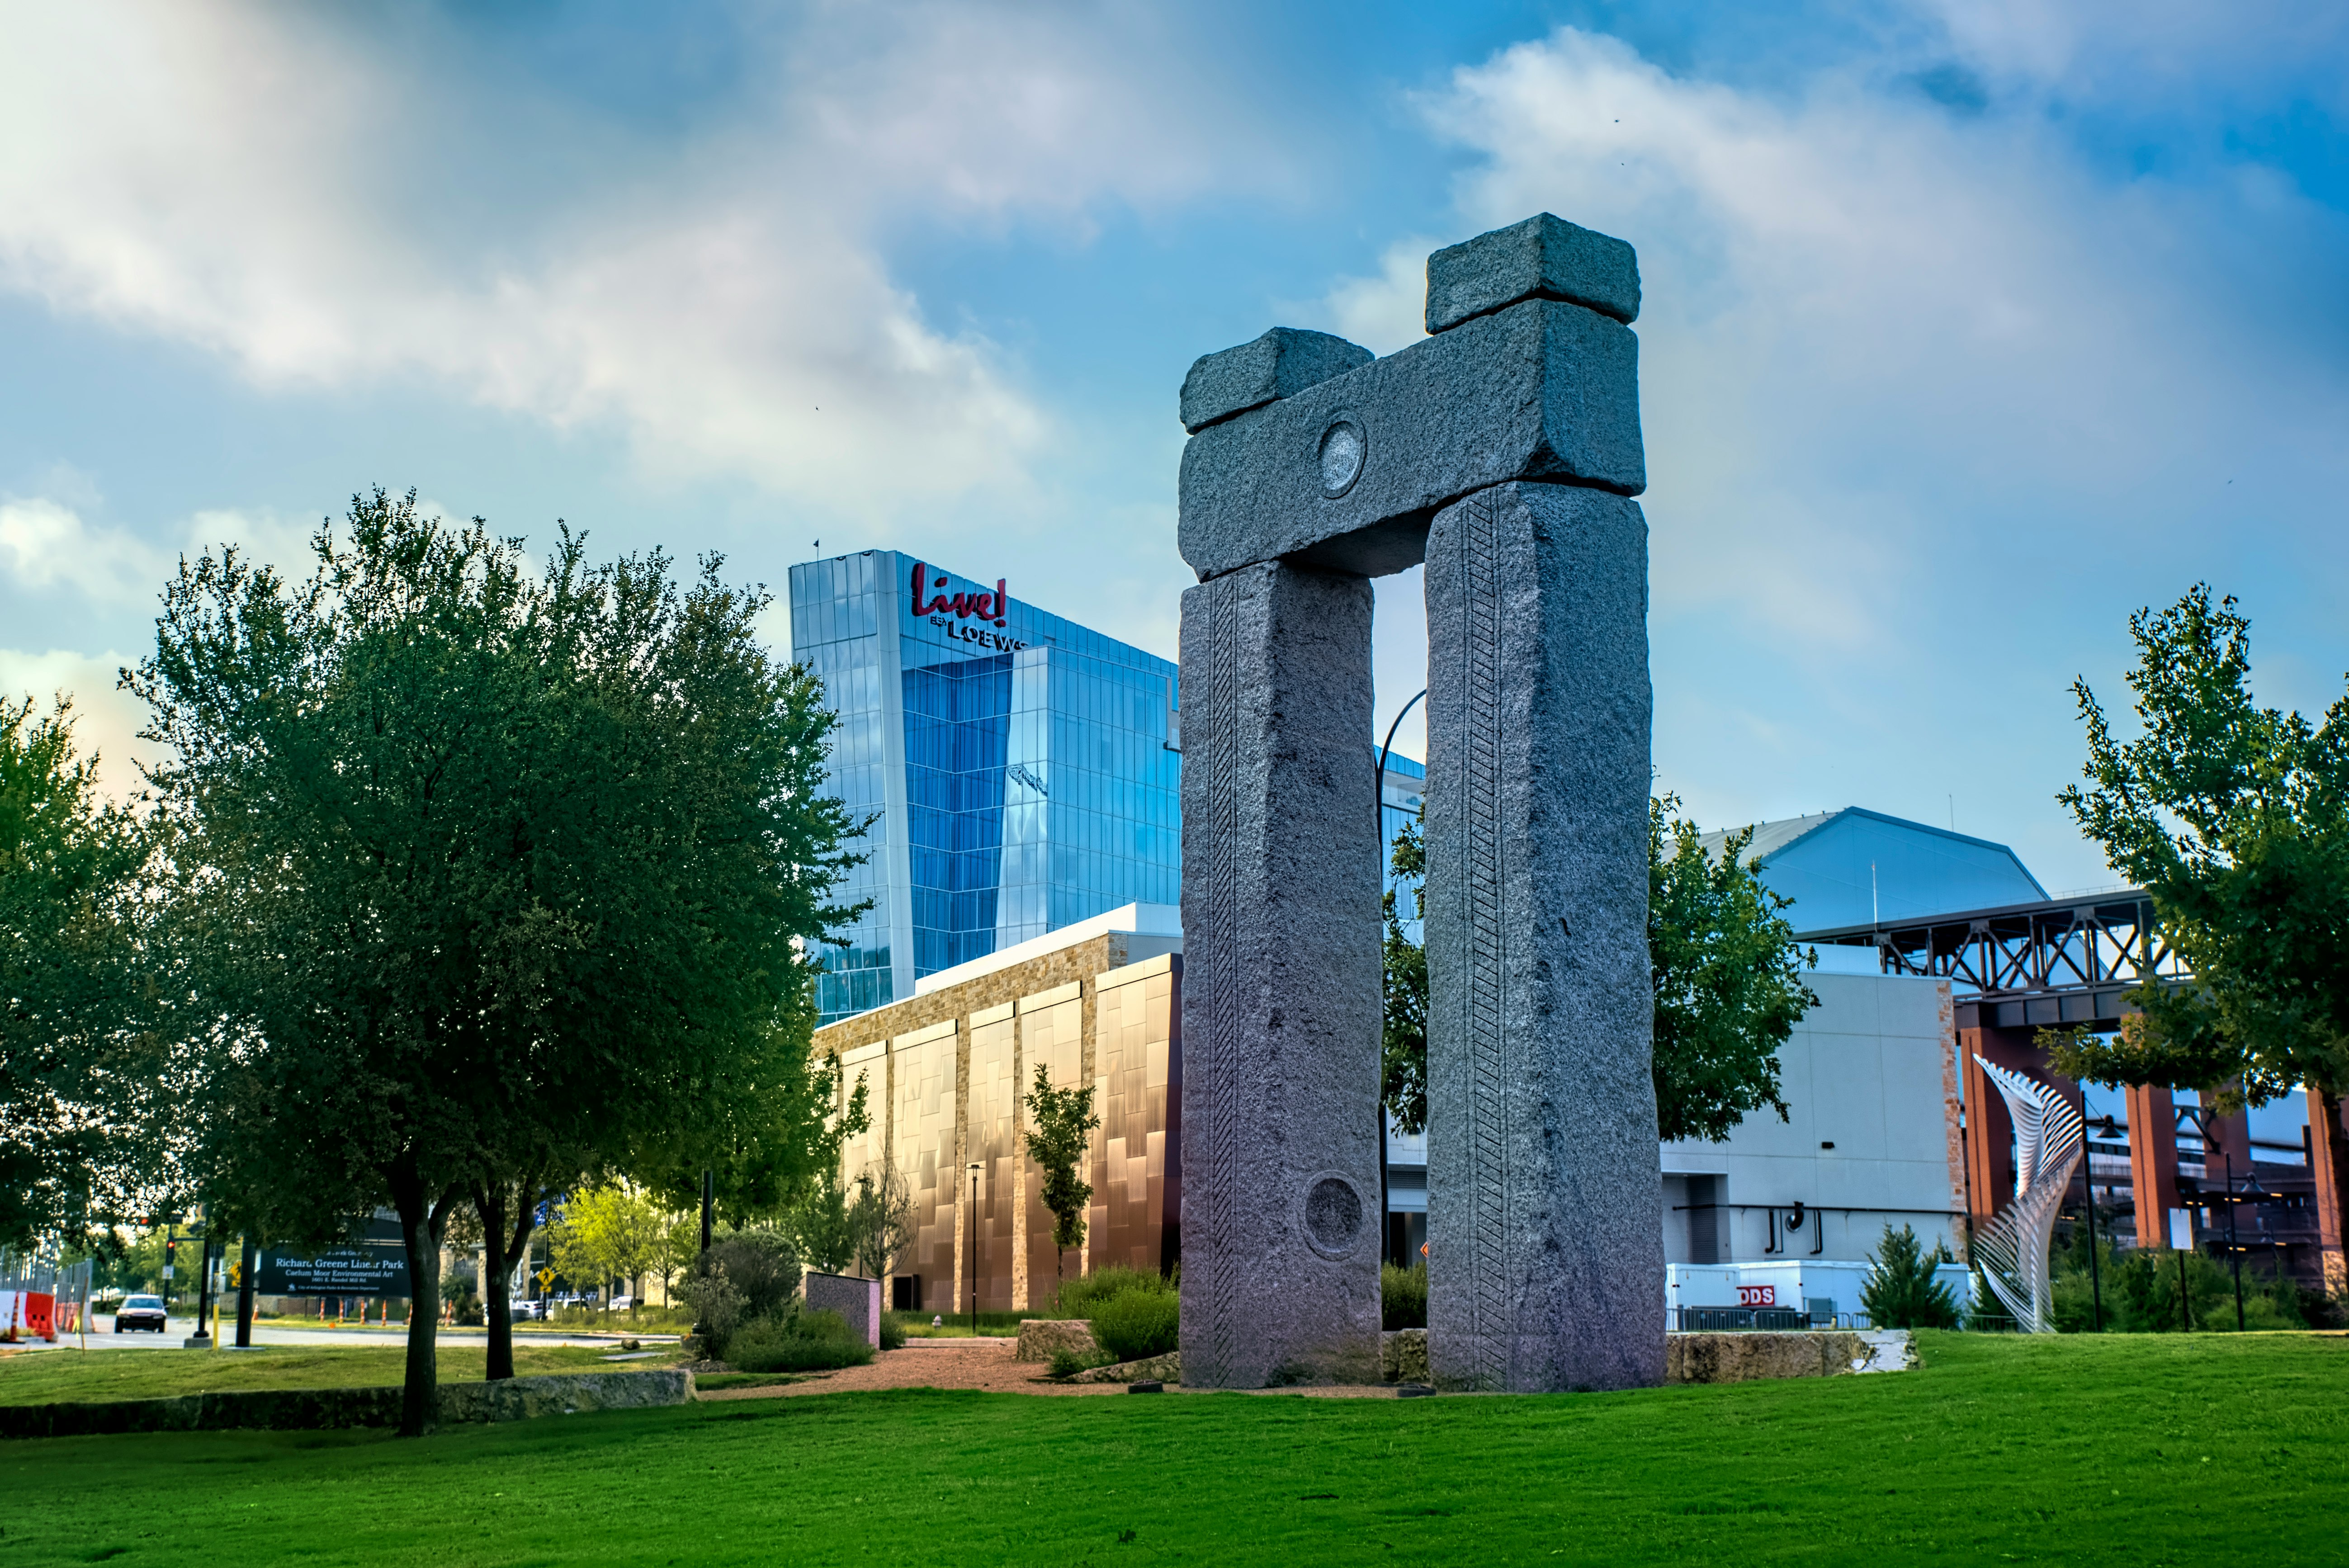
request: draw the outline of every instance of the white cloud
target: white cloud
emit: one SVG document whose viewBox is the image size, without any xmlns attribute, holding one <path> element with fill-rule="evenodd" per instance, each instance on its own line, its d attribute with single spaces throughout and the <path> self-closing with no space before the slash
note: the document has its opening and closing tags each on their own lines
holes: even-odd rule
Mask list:
<svg viewBox="0 0 2349 1568">
<path fill-rule="evenodd" d="M 2027 555 L 2048 513 L 2083 507 L 2074 525 L 2157 548 L 2192 538 L 2205 522 L 2172 491 L 2183 477 L 2217 486 L 2244 453 L 2302 483 L 2349 479 L 2334 431 L 2349 413 L 2349 382 L 2324 344 L 2336 324 L 2289 305 L 2316 299 L 2314 256 L 2349 256 L 2349 238 L 2331 217 L 2251 173 L 2196 183 L 2099 182 L 2034 115 L 1951 116 L 1922 97 L 1821 76 L 1785 98 L 1672 76 L 1616 41 L 1567 29 L 1462 70 L 1421 106 L 1439 133 L 1481 155 L 1457 189 L 1466 233 L 1547 210 L 1635 242 L 1645 280 L 1642 381 L 1660 610 L 1731 604 L 1780 638 L 1836 656 L 1892 651 L 1916 635 L 1915 604 L 1938 599 L 1938 562 L 1963 551 Z M 1343 281 L 1324 302 L 1332 325 L 1387 350 L 1416 335 L 1426 244 L 1412 240 L 1386 253 L 1379 277 Z M 2281 274 L 2245 256 L 2298 243 L 2302 258 Z"/>
<path fill-rule="evenodd" d="M 819 8 L 750 35 L 742 99 L 686 139 L 638 137 L 510 79 L 471 91 L 459 36 L 362 36 L 317 14 L 212 0 L 112 0 L 72 6 L 0 5 L 0 283 L 71 312 L 211 349 L 263 386 L 347 385 L 421 377 L 480 403 L 571 428 L 617 428 L 654 469 L 745 476 L 771 490 L 861 514 L 987 486 L 1018 490 L 1051 428 L 1003 353 L 978 333 L 936 325 L 880 261 L 876 234 L 903 214 L 990 226 L 1033 217 L 1081 229 L 1093 201 L 1162 202 L 1240 170 L 1261 184 L 1277 160 L 1237 159 L 1247 117 L 1197 108 L 1207 137 L 1168 137 L 1163 128 L 1196 85 L 1144 16 L 936 6 Z"/>
<path fill-rule="evenodd" d="M 96 656 L 56 649 L 40 653 L 0 647 L 0 696 L 13 702 L 30 696 L 44 713 L 59 695 L 70 698 L 76 748 L 83 754 L 98 752 L 100 786 L 125 799 L 143 786 L 138 762 L 155 759 L 161 748 L 135 738 L 149 717 L 144 703 L 116 688 L 119 668 L 134 661 L 111 651 Z"/>
<path fill-rule="evenodd" d="M 168 557 L 140 539 L 119 531 L 89 528 L 75 511 L 45 498 L 0 500 L 0 583 L 38 593 L 67 588 L 102 606 L 130 603 L 152 594 L 168 567 Z"/>
</svg>

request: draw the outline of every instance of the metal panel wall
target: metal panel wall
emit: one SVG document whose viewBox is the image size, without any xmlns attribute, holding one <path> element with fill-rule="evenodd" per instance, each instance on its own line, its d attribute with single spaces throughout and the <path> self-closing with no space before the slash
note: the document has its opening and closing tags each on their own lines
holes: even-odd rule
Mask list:
<svg viewBox="0 0 2349 1568">
<path fill-rule="evenodd" d="M 1088 1271 L 1122 1265 L 1154 1273 L 1161 1269 L 1168 1209 L 1167 1127 L 1170 1111 L 1170 1055 L 1175 1027 L 1179 958 L 1169 954 L 1105 975 L 1096 983 L 1095 1102 L 1102 1121 L 1094 1144 L 1092 1204 L 1088 1221 Z"/>
<path fill-rule="evenodd" d="M 916 1237 L 904 1268 L 923 1277 L 923 1308 L 936 1314 L 968 1306 L 958 1294 L 957 1181 L 961 1155 L 957 1119 L 957 1026 L 949 1019 L 890 1041 L 892 1154 L 905 1178 L 914 1204 Z"/>
<path fill-rule="evenodd" d="M 1021 1049 L 1021 1096 L 1033 1084 L 1037 1067 L 1042 1065 L 1055 1088 L 1071 1088 L 1081 1081 L 1082 1063 L 1082 985 L 1075 981 L 1022 999 L 1018 1003 Z M 1023 1214 L 1025 1281 L 1027 1290 L 1022 1307 L 1044 1305 L 1053 1299 L 1061 1274 L 1084 1272 L 1084 1253 L 1076 1252 L 1061 1258 L 1053 1245 L 1054 1218 L 1041 1202 L 1040 1177 L 1026 1156 L 1023 1140 L 1017 1163 L 1017 1200 Z M 1023 1103 L 1018 1124 L 1024 1133 L 1028 1119 Z"/>
<path fill-rule="evenodd" d="M 1022 1309 L 1026 1304 L 1015 1298 L 1016 1157 L 1019 1148 L 1016 1125 L 1019 1095 L 1015 1007 L 1009 1002 L 969 1015 L 970 1087 L 967 1160 L 982 1165 L 978 1184 L 978 1259 L 965 1277 L 977 1276 L 981 1311 L 1001 1312 Z M 962 1195 L 968 1197 L 968 1171 Z M 966 1217 L 966 1240 L 971 1230 Z"/>
</svg>

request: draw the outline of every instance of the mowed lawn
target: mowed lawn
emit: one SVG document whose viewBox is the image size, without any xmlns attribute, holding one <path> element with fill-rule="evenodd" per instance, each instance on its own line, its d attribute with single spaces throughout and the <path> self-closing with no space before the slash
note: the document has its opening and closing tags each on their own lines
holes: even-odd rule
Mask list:
<svg viewBox="0 0 2349 1568">
<path fill-rule="evenodd" d="M 2002 1338 L 1929 1335 L 1919 1373 L 1606 1395 L 1380 1400 L 1186 1394 L 1063 1399 L 918 1391 L 730 1402 L 460 1429 L 410 1443 L 379 1434 L 193 1434 L 0 1444 L 0 1564 L 83 1561 L 523 1564 L 1341 1563 L 1900 1563 L 1920 1561 L 2176 1564 L 2338 1563 L 2349 1553 L 2349 1341 L 2333 1336 Z"/>
</svg>

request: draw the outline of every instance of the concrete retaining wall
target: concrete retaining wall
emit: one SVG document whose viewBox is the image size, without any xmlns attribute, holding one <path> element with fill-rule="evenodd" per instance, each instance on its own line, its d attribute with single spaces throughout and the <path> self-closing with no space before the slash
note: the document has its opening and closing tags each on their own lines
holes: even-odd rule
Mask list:
<svg viewBox="0 0 2349 1568">
<path fill-rule="evenodd" d="M 58 1437 L 139 1432 L 245 1429 L 293 1430 L 398 1426 L 403 1393 L 399 1387 L 226 1391 L 149 1400 L 0 1408 L 0 1439 Z M 680 1405 L 692 1399 L 692 1375 L 682 1370 L 523 1377 L 492 1383 L 441 1383 L 438 1388 L 440 1425 L 513 1420 L 595 1410 Z"/>
</svg>

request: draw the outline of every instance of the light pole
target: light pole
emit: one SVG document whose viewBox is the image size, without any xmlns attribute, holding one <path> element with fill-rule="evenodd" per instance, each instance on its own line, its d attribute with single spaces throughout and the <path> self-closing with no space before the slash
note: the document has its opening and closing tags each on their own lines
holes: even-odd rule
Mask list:
<svg viewBox="0 0 2349 1568">
<path fill-rule="evenodd" d="M 2093 1319 L 2095 1332 L 2101 1333 L 2101 1298 L 2100 1268 L 2095 1225 L 2096 1219 L 2091 1150 L 2084 1156 L 2084 1166 L 2087 1180 L 2087 1202 L 2092 1281 Z M 2107 1140 L 2121 1136 L 2114 1116 L 2107 1113 L 2096 1125 L 2096 1129 Z"/>
<path fill-rule="evenodd" d="M 2245 1314 L 2240 1269 L 2240 1251 L 2237 1243 L 2231 1168 L 2231 1150 L 2223 1141 L 2216 1137 L 2209 1120 L 2208 1108 L 2181 1108 L 2181 1111 L 2191 1116 L 2204 1144 L 2206 1169 L 2208 1153 L 2214 1144 L 2221 1154 L 2225 1182 L 2228 1244 L 2231 1261 L 2240 1333 L 2245 1328 Z"/>
<path fill-rule="evenodd" d="M 970 1326 L 972 1336 L 976 1338 L 978 1305 L 978 1179 L 982 1165 L 975 1162 L 968 1166 L 970 1176 L 970 1211 L 969 1241 L 971 1262 Z"/>
<path fill-rule="evenodd" d="M 1383 1098 L 1383 1047 L 1382 1044 L 1381 1078 L 1374 1099 L 1380 1178 L 1380 1224 L 1382 1258 L 1402 1262 L 1406 1261 L 1395 1256 L 1391 1243 L 1390 1191 L 1387 1112 Z M 1381 861 L 1380 880 L 1383 884 L 1387 874 L 1391 848 L 1384 831 L 1383 784 L 1385 769 L 1394 737 L 1403 718 L 1428 693 L 1424 687 L 1400 709 L 1388 731 L 1379 755 L 1374 779 L 1374 820 Z M 1384 1011 L 1384 976 L 1381 965 L 1380 1017 L 1383 1042 Z"/>
</svg>

